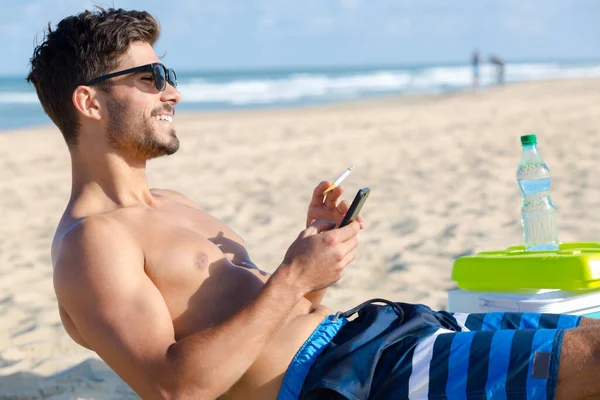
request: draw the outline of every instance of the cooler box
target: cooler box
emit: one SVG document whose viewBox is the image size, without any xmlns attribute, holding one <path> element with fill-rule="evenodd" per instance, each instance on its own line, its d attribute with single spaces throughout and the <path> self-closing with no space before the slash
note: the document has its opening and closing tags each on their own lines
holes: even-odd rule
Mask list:
<svg viewBox="0 0 600 400">
<path fill-rule="evenodd" d="M 449 292 L 448 297 L 448 308 L 450 312 L 480 313 L 500 311 L 507 312 L 528 312 L 583 315 L 587 317 L 600 319 L 600 290 L 582 291 L 542 290 L 530 293 L 520 293 L 476 292 L 457 289 Z"/>
<path fill-rule="evenodd" d="M 573 243 L 560 243 L 558 251 L 526 252 L 524 246 L 516 246 L 503 250 L 481 252 L 477 254 L 461 257 L 455 260 L 451 278 L 457 283 L 458 289 L 449 292 L 449 310 L 453 312 L 482 312 L 499 311 L 561 313 L 583 315 L 600 318 L 600 242 L 575 242 Z"/>
</svg>

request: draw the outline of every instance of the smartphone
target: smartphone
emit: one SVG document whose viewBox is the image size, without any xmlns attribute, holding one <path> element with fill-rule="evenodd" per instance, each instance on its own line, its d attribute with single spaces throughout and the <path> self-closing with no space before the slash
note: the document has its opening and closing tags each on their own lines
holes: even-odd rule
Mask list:
<svg viewBox="0 0 600 400">
<path fill-rule="evenodd" d="M 341 228 L 347 225 L 353 221 L 357 218 L 364 204 L 370 193 L 370 189 L 368 188 L 363 188 L 359 190 L 354 199 L 349 209 L 345 215 L 339 227 Z"/>
</svg>

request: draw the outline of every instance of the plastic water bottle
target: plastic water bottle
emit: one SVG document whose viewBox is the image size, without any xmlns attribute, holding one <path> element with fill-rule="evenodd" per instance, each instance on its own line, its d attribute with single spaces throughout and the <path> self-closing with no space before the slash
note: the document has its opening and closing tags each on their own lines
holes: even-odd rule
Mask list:
<svg viewBox="0 0 600 400">
<path fill-rule="evenodd" d="M 556 211 L 549 194 L 551 175 L 547 166 L 538 152 L 536 135 L 526 135 L 521 137 L 522 151 L 522 157 L 517 170 L 517 181 L 522 194 L 522 206 L 521 210 L 523 231 L 526 251 L 558 250 L 559 246 L 556 216 Z"/>
</svg>

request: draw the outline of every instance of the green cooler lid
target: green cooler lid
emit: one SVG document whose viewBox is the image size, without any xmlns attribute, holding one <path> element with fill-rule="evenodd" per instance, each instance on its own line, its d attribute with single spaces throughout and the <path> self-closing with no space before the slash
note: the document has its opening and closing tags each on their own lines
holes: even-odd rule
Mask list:
<svg viewBox="0 0 600 400">
<path fill-rule="evenodd" d="M 505 250 L 491 251 L 486 251 L 456 259 L 453 266 L 452 277 L 460 289 L 491 292 L 509 292 L 521 289 L 549 289 L 574 290 L 600 288 L 600 242 L 572 242 L 570 243 L 560 243 L 558 251 L 546 251 L 526 252 L 524 246 L 518 246 L 510 247 Z"/>
</svg>

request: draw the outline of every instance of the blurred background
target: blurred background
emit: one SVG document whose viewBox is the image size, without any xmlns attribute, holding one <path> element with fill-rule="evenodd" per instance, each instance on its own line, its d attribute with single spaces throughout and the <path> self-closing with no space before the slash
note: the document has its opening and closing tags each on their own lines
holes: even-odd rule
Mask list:
<svg viewBox="0 0 600 400">
<path fill-rule="evenodd" d="M 485 88 L 498 82 L 498 64 L 491 63 L 493 59 L 503 62 L 505 68 L 503 80 L 508 83 L 536 80 L 600 76 L 600 2 L 593 0 L 465 0 L 458 2 L 435 0 L 306 0 L 302 1 L 280 0 L 213 1 L 201 0 L 162 1 L 121 0 L 110 3 L 75 0 L 1 0 L 5 9 L 12 10 L 0 14 L 0 51 L 4 56 L 0 68 L 0 130 L 50 123 L 39 105 L 33 88 L 24 81 L 36 38 L 41 39 L 42 28 L 50 22 L 54 25 L 63 17 L 96 5 L 148 10 L 161 21 L 163 34 L 156 47 L 158 54 L 165 54 L 164 62 L 177 71 L 183 99 L 179 109 L 203 110 L 268 107 L 314 103 L 390 94 L 435 93 L 464 90 L 473 86 L 473 52 L 479 52 L 479 86 Z"/>
</svg>

